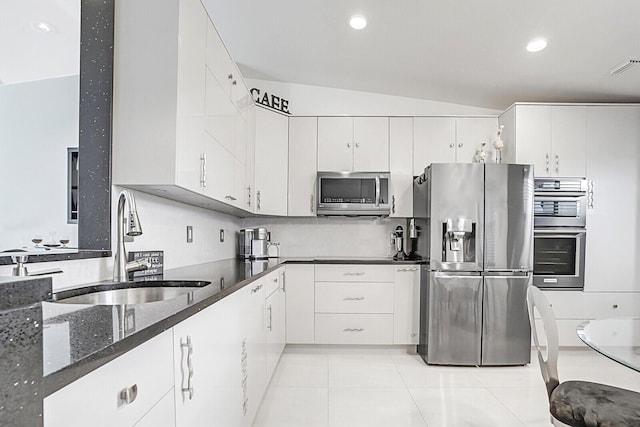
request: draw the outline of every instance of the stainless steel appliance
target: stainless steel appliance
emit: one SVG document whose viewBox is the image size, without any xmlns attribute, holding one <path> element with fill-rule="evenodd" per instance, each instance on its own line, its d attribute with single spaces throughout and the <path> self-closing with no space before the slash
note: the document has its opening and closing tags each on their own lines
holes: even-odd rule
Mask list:
<svg viewBox="0 0 640 427">
<path fill-rule="evenodd" d="M 534 213 L 534 259 L 533 284 L 543 289 L 582 289 L 584 285 L 584 267 L 586 232 L 587 179 L 570 177 L 570 178 L 535 178 Z"/>
<path fill-rule="evenodd" d="M 533 254 L 533 166 L 501 164 L 432 164 L 414 182 L 414 214 L 416 225 L 422 232 L 418 240 L 419 252 L 425 255 L 429 262 L 424 268 L 421 277 L 421 309 L 419 353 L 427 363 L 451 365 L 524 365 L 530 362 L 530 329 L 526 305 L 526 291 L 532 280 Z"/>
<path fill-rule="evenodd" d="M 389 180 L 391 174 L 384 172 L 317 172 L 317 215 L 347 215 L 380 216 L 389 215 L 390 211 Z"/>
<path fill-rule="evenodd" d="M 392 234 L 393 236 L 394 245 L 395 253 L 393 257 L 394 260 L 406 260 L 406 255 L 404 251 L 404 232 L 402 226 L 397 226 Z"/>
<path fill-rule="evenodd" d="M 238 234 L 239 257 L 245 259 L 264 259 L 268 258 L 268 252 L 269 234 L 266 228 L 261 227 L 257 228 L 241 229 Z"/>
</svg>

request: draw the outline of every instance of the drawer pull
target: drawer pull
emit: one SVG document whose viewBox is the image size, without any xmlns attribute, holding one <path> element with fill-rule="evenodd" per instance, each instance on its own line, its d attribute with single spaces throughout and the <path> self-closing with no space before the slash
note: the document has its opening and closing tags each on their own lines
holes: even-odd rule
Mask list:
<svg viewBox="0 0 640 427">
<path fill-rule="evenodd" d="M 137 383 L 132 386 L 124 389 L 120 391 L 119 397 L 121 403 L 129 404 L 133 403 L 136 399 L 137 398 L 138 390 Z"/>
<path fill-rule="evenodd" d="M 252 289 L 251 288 L 251 293 L 255 293 L 259 291 L 262 287 L 262 285 L 258 285 L 258 286 Z"/>
<path fill-rule="evenodd" d="M 619 308 L 618 307 L 618 304 L 613 304 L 612 308 L 615 309 Z"/>
<path fill-rule="evenodd" d="M 363 332 L 364 330 L 364 328 L 347 328 L 342 332 Z"/>
<path fill-rule="evenodd" d="M 400 272 L 405 272 L 418 271 L 418 267 L 413 267 L 415 268 L 401 268 L 396 271 Z"/>
<path fill-rule="evenodd" d="M 345 297 L 344 300 L 347 301 L 361 301 L 365 299 L 365 297 Z"/>
<path fill-rule="evenodd" d="M 365 275 L 365 272 L 346 272 L 348 273 L 344 273 L 344 275 L 349 276 L 360 276 Z"/>
<path fill-rule="evenodd" d="M 413 333 L 409 335 L 412 337 L 416 337 L 417 335 L 417 333 Z"/>
</svg>

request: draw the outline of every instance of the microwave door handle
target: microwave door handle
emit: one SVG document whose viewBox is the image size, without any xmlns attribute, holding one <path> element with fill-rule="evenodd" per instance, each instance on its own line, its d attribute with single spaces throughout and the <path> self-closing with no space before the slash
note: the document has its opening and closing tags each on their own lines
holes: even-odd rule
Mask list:
<svg viewBox="0 0 640 427">
<path fill-rule="evenodd" d="M 376 196 L 375 201 L 375 206 L 378 207 L 379 207 L 380 201 L 380 178 L 379 176 L 375 176 L 375 192 Z"/>
</svg>

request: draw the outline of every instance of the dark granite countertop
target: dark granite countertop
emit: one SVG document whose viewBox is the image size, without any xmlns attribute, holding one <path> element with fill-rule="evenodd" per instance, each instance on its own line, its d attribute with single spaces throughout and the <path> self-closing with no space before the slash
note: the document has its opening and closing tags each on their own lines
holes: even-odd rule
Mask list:
<svg viewBox="0 0 640 427">
<path fill-rule="evenodd" d="M 211 284 L 179 297 L 168 300 L 134 305 L 118 306 L 72 304 L 53 302 L 43 302 L 44 335 L 43 356 L 45 397 L 164 331 L 285 263 L 346 264 L 415 264 L 421 261 L 395 261 L 389 258 L 323 258 L 273 258 L 268 260 L 247 262 L 236 259 L 226 260 L 167 270 L 164 273 L 163 280 L 190 280 L 209 281 Z M 65 296 L 81 290 L 64 291 Z M 88 286 L 98 286 L 109 281 Z"/>
</svg>

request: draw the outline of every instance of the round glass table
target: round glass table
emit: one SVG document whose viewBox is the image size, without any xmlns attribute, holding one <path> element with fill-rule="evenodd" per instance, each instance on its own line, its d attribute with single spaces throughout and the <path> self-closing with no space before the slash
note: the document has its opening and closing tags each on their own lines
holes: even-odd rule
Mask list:
<svg viewBox="0 0 640 427">
<path fill-rule="evenodd" d="M 581 340 L 590 347 L 605 356 L 636 371 L 640 371 L 640 318 L 610 318 L 585 321 L 577 327 L 577 333 Z"/>
</svg>

